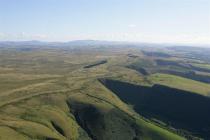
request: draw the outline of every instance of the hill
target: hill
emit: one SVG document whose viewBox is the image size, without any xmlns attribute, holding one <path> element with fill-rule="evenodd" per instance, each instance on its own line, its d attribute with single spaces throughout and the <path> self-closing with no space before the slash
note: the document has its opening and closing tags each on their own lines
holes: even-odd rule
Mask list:
<svg viewBox="0 0 210 140">
<path fill-rule="evenodd" d="M 207 61 L 196 58 L 195 59 L 182 57 L 177 51 L 166 47 L 146 47 L 142 45 L 122 44 L 120 43 L 116 45 L 111 43 L 112 47 L 106 44 L 99 45 L 101 42 L 94 43 L 90 42 L 82 44 L 76 41 L 82 46 L 66 45 L 58 45 L 53 43 L 38 45 L 40 42 L 34 44 L 22 42 L 19 44 L 1 44 L 0 53 L 0 140 L 21 140 L 35 139 L 46 140 L 120 140 L 177 140 L 192 139 L 209 139 L 209 114 L 208 110 L 209 102 L 209 89 L 208 76 L 209 72 L 202 70 L 209 68 L 196 69 L 200 63 L 207 65 Z M 188 71 L 195 72 L 193 76 L 186 75 Z M 175 106 L 176 101 L 181 104 Z M 172 70 L 179 74 L 171 72 Z M 184 102 L 189 100 L 188 104 Z M 184 115 L 179 115 L 184 112 Z"/>
</svg>

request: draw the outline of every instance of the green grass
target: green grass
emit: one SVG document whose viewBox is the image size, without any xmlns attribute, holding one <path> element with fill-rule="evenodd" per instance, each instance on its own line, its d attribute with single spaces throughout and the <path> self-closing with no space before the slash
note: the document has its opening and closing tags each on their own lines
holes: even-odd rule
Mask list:
<svg viewBox="0 0 210 140">
<path fill-rule="evenodd" d="M 145 122 L 141 120 L 138 120 L 137 123 L 139 123 L 140 126 L 144 133 L 143 134 L 144 140 L 184 140 L 186 139 L 182 137 L 170 132 L 160 128 L 160 127 L 154 125 L 148 122 Z"/>
<path fill-rule="evenodd" d="M 83 126 L 77 122 L 76 115 L 72 113 L 73 109 L 67 102 L 78 102 L 86 105 L 84 107 L 94 106 L 103 117 L 99 116 L 99 121 L 96 115 L 92 117 L 96 119 L 90 124 L 95 124 L 96 129 L 92 127 L 92 133 L 96 135 L 100 136 L 100 140 L 107 139 L 117 139 L 112 132 L 112 128 L 116 130 L 116 135 L 123 139 L 133 136 L 135 131 L 139 134 L 139 138 L 147 140 L 182 140 L 184 138 L 168 130 L 156 125 L 137 114 L 133 109 L 123 102 L 114 94 L 100 83 L 97 79 L 104 78 L 110 78 L 140 85 L 151 85 L 150 81 L 161 84 L 168 84 L 177 88 L 181 88 L 185 90 L 198 91 L 200 94 L 207 95 L 208 91 L 209 85 L 186 79 L 169 75 L 152 75 L 147 79 L 134 70 L 125 67 L 129 64 L 136 63 L 140 66 L 153 67 L 155 61 L 144 59 L 137 63 L 136 58 L 128 58 L 127 53 L 134 54 L 139 53 L 138 56 L 142 55 L 139 49 L 130 48 L 120 49 L 91 49 L 87 48 L 83 50 L 80 49 L 68 51 L 57 48 L 39 48 L 38 50 L 30 52 L 18 52 L 14 50 L 9 50 L 3 53 L 0 52 L 0 130 L 0 140 L 13 139 L 21 140 L 28 139 L 38 139 L 43 140 L 47 138 L 55 138 L 59 140 L 66 140 L 89 139 L 87 130 L 83 129 Z M 84 69 L 84 67 L 104 59 L 108 61 L 102 65 Z M 103 121 L 106 131 L 101 128 Z M 59 127 L 64 134 L 58 132 Z M 58 128 L 52 125 L 55 124 Z"/>
<path fill-rule="evenodd" d="M 20 140 L 28 140 L 29 138 L 28 137 L 23 135 L 19 133 L 13 129 L 9 127 L 5 126 L 1 126 L 0 129 L 0 140 L 15 140 L 13 139 Z"/>
<path fill-rule="evenodd" d="M 198 67 L 206 69 L 210 69 L 210 64 L 205 64 L 193 63 L 192 65 L 196 67 Z"/>
<path fill-rule="evenodd" d="M 158 74 L 153 74 L 148 77 L 148 80 L 152 81 L 154 84 L 158 84 L 165 85 L 170 87 L 179 89 L 188 91 L 197 93 L 202 95 L 209 96 L 210 94 L 210 84 L 208 84 L 196 81 L 181 77 L 168 74 L 164 74 L 156 73 Z"/>
</svg>

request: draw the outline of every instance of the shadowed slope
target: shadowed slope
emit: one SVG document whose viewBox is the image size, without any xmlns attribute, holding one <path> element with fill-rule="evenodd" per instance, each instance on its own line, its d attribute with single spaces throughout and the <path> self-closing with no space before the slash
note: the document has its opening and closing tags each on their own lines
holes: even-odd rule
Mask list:
<svg viewBox="0 0 210 140">
<path fill-rule="evenodd" d="M 210 117 L 209 119 L 210 113 L 210 98 L 193 93 L 187 92 L 188 91 L 179 90 L 160 85 L 155 85 L 151 87 L 133 85 L 128 83 L 118 81 L 108 80 L 102 80 L 103 84 L 108 88 L 118 95 L 121 99 L 127 103 L 134 105 L 134 109 L 139 113 L 147 117 L 152 118 L 154 117 L 169 123 L 173 126 L 179 128 L 183 128 L 189 130 L 199 136 L 205 137 L 209 137 L 210 131 Z"/>
</svg>

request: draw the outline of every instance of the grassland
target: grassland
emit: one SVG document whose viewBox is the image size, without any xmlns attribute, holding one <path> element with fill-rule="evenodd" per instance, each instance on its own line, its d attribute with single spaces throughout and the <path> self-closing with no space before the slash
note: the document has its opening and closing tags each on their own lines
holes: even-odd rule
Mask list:
<svg viewBox="0 0 210 140">
<path fill-rule="evenodd" d="M 133 47 L 122 47 L 116 46 L 110 47 L 86 46 L 85 48 L 65 47 L 36 46 L 35 48 L 28 46 L 10 46 L 12 47 L 0 49 L 0 140 L 29 140 L 33 139 L 48 140 L 115 140 L 137 140 L 141 139 L 150 140 L 179 140 L 186 139 L 188 135 L 177 132 L 182 130 L 175 131 L 168 127 L 159 125 L 135 112 L 136 111 L 123 101 L 115 94 L 102 84 L 99 79 L 112 79 L 139 85 L 150 86 L 153 84 L 159 84 L 188 91 L 195 91 L 195 94 L 209 95 L 209 84 L 196 81 L 167 74 L 154 74 L 145 76 L 133 69 L 126 66 L 135 63 L 139 64 L 137 60 L 147 60 L 149 56 L 144 56 L 140 49 Z M 155 62 L 152 58 L 149 58 L 148 62 L 152 62 L 146 66 L 152 69 Z M 33 49 L 22 49 L 25 47 Z M 145 67 L 142 63 L 141 67 Z M 193 139 L 197 138 L 189 136 Z"/>
<path fill-rule="evenodd" d="M 188 91 L 197 93 L 205 96 L 209 96 L 210 94 L 210 84 L 208 84 L 193 80 L 177 76 L 168 74 L 164 74 L 158 73 L 157 74 L 153 74 L 148 77 L 148 80 L 152 81 L 155 84 L 159 84 L 167 86 L 174 88 Z"/>
<path fill-rule="evenodd" d="M 152 86 L 144 86 L 132 84 L 125 82 L 107 79 L 106 80 L 101 81 L 104 85 L 117 95 L 123 101 L 132 105 L 135 111 L 144 116 L 152 120 L 156 119 L 157 120 L 161 120 L 166 123 L 158 121 L 154 121 L 159 124 L 168 127 L 169 122 L 172 127 L 173 127 L 187 130 L 192 133 L 196 133 L 202 137 L 209 137 L 208 133 L 204 130 L 207 130 L 210 124 L 208 123 L 210 112 L 209 113 L 210 100 L 208 97 L 184 90 L 181 90 L 176 88 L 172 88 L 167 86 L 156 84 Z M 198 114 L 203 114 L 201 115 Z"/>
<path fill-rule="evenodd" d="M 202 68 L 206 69 L 210 69 L 210 65 L 208 64 L 203 64 L 195 63 L 191 65 L 193 65 L 193 66 Z"/>
</svg>

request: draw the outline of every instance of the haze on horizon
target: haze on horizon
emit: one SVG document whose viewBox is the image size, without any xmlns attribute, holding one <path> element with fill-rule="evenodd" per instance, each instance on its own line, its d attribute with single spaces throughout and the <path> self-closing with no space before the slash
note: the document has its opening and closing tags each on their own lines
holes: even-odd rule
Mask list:
<svg viewBox="0 0 210 140">
<path fill-rule="evenodd" d="M 24 0 L 0 0 L 0 41 L 4 41 L 13 40 L 17 41 L 28 40 L 53 41 L 64 41 L 90 39 L 97 40 L 126 41 L 157 43 L 179 43 L 202 44 L 210 44 L 210 0 L 102 0 Z"/>
</svg>

